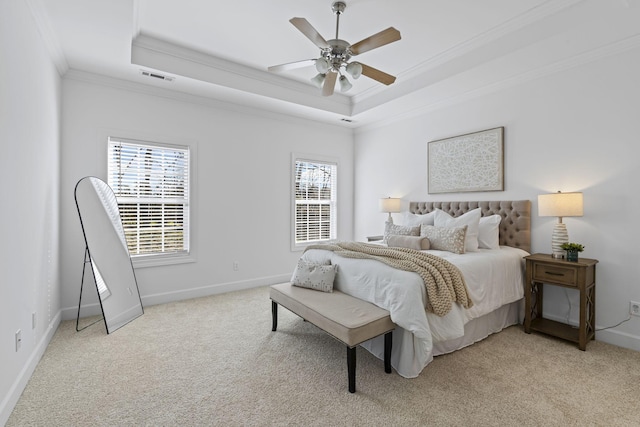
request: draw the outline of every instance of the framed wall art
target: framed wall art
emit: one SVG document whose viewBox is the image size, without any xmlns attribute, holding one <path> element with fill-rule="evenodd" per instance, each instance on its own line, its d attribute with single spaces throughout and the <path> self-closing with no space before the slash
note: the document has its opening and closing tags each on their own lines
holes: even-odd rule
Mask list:
<svg viewBox="0 0 640 427">
<path fill-rule="evenodd" d="M 495 128 L 458 136 L 428 142 L 428 194 L 464 192 L 495 191 L 504 191 L 504 166 L 503 145 L 504 127 Z"/>
</svg>

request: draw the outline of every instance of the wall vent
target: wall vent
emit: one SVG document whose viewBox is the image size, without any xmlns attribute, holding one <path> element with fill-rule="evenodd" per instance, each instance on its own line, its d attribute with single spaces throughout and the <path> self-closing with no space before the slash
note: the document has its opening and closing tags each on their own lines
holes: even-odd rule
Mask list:
<svg viewBox="0 0 640 427">
<path fill-rule="evenodd" d="M 158 73 L 141 70 L 141 73 L 143 76 L 150 77 L 161 80 L 169 81 L 170 82 L 174 80 L 174 77 L 168 76 L 163 75 Z"/>
</svg>

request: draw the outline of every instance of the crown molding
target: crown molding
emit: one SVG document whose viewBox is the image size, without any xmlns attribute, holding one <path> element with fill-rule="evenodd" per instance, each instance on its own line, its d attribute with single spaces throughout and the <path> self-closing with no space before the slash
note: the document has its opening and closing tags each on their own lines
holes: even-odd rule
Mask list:
<svg viewBox="0 0 640 427">
<path fill-rule="evenodd" d="M 54 64 L 61 77 L 69 70 L 69 66 L 63 51 L 56 35 L 53 30 L 42 0 L 24 0 L 28 7 L 34 20 L 39 33 Z"/>
<path fill-rule="evenodd" d="M 328 126 L 343 128 L 355 127 L 340 122 L 340 117 L 332 114 L 327 114 L 321 119 L 310 117 L 301 112 L 299 105 L 294 112 L 280 112 L 275 108 L 265 108 L 252 106 L 219 99 L 209 96 L 203 96 L 191 94 L 178 90 L 167 89 L 146 84 L 75 69 L 69 69 L 62 80 L 71 80 L 114 89 L 167 99 L 169 100 L 198 105 L 210 108 L 228 111 L 265 118 L 290 122 L 294 121 L 306 126 L 316 126 L 320 128 Z"/>
<path fill-rule="evenodd" d="M 464 41 L 424 61 L 412 68 L 401 73 L 397 77 L 396 91 L 401 91 L 402 82 L 411 82 L 454 60 L 470 54 L 477 50 L 543 19 L 550 17 L 585 0 L 552 0 L 540 5 L 470 39 Z M 385 88 L 377 86 L 369 89 L 353 97 L 352 101 L 356 105 L 367 99 L 378 97 L 383 94 Z M 376 104 L 385 103 L 381 100 L 372 102 Z"/>
<path fill-rule="evenodd" d="M 425 105 L 401 112 L 374 123 L 366 124 L 357 128 L 356 132 L 369 131 L 402 121 L 420 116 L 424 114 L 462 103 L 539 79 L 563 72 L 567 70 L 581 66 L 635 49 L 640 49 L 640 34 L 631 36 L 573 56 L 560 61 L 501 80 L 461 94 L 451 96 Z"/>
<path fill-rule="evenodd" d="M 143 34 L 139 34 L 132 42 L 131 63 L 138 65 L 148 67 L 186 77 L 251 93 L 346 116 L 350 116 L 352 112 L 352 105 L 351 98 L 337 93 L 329 97 L 321 96 L 317 88 L 307 84 L 289 79 L 275 74 L 249 67 Z"/>
<path fill-rule="evenodd" d="M 412 69 L 401 74 L 403 78 L 411 78 L 423 74 L 429 70 L 449 62 L 455 59 L 473 52 L 486 45 L 525 28 L 534 23 L 552 16 L 584 0 L 553 0 L 536 7 L 476 36 L 461 43 L 423 62 Z"/>
</svg>

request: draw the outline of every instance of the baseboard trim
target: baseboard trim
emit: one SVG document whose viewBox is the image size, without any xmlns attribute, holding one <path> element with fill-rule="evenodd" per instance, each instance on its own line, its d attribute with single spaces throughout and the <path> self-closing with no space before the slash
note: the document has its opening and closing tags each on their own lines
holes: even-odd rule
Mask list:
<svg viewBox="0 0 640 427">
<path fill-rule="evenodd" d="M 284 282 L 290 280 L 290 274 L 269 276 L 253 279 L 210 285 L 202 287 L 141 296 L 143 307 L 168 303 L 183 300 L 208 296 L 259 287 Z M 101 314 L 99 303 L 83 305 L 81 309 L 81 316 L 97 315 Z M 77 307 L 70 307 L 62 309 L 62 320 L 68 320 L 75 319 L 77 315 Z"/>
<path fill-rule="evenodd" d="M 598 329 L 607 327 L 600 325 L 596 325 L 596 340 L 620 347 L 638 351 L 640 351 L 640 336 L 635 335 L 620 331 L 613 329 L 615 328 L 599 330 Z M 564 323 L 566 323 L 568 319 L 548 313 L 544 313 L 543 316 L 549 319 Z M 578 322 L 574 319 L 570 319 L 568 323 L 573 326 L 577 327 Z"/>
<path fill-rule="evenodd" d="M 635 335 L 611 329 L 604 330 L 598 331 L 596 327 L 596 339 L 600 341 L 620 347 L 629 349 L 637 351 L 640 351 L 640 336 Z"/>
<path fill-rule="evenodd" d="M 265 277 L 254 279 L 211 285 L 203 287 L 164 293 L 144 296 L 142 298 L 143 306 L 148 306 L 161 304 L 188 299 L 196 298 L 236 291 L 254 288 L 284 282 L 290 280 L 290 274 L 278 275 Z"/>
<path fill-rule="evenodd" d="M 7 422 L 13 410 L 38 364 L 59 326 L 63 313 L 59 311 L 50 323 L 46 332 L 33 350 L 29 357 L 9 391 L 7 395 L 0 403 L 0 425 L 4 426 Z"/>
</svg>

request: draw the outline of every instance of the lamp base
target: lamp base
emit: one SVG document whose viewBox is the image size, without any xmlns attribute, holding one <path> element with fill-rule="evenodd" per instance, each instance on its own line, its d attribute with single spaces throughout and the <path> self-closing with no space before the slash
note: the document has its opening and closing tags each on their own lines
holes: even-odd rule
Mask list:
<svg viewBox="0 0 640 427">
<path fill-rule="evenodd" d="M 569 241 L 568 234 L 565 223 L 557 222 L 554 227 L 552 237 L 552 258 L 560 259 L 565 257 L 565 250 L 563 250 L 561 246 Z"/>
</svg>

